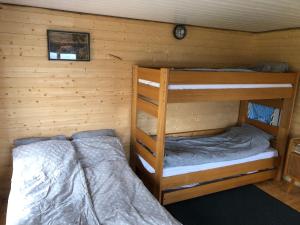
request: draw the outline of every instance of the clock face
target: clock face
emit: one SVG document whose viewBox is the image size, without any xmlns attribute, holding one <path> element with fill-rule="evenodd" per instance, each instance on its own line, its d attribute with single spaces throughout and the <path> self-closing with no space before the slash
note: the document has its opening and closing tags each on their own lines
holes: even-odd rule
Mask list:
<svg viewBox="0 0 300 225">
<path fill-rule="evenodd" d="M 186 35 L 186 29 L 184 25 L 176 25 L 173 32 L 175 38 L 178 39 L 183 39 Z"/>
</svg>

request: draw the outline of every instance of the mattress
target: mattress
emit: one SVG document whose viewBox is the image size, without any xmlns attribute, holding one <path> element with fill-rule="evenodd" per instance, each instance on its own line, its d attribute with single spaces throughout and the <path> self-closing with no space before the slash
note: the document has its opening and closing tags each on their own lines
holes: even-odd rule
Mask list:
<svg viewBox="0 0 300 225">
<path fill-rule="evenodd" d="M 280 83 L 278 84 L 169 84 L 168 87 L 169 90 L 198 90 L 217 89 L 241 89 L 262 88 L 291 88 L 293 84 L 285 83 Z M 155 82 L 142 79 L 138 79 L 139 83 L 159 88 L 160 87 L 160 83 Z"/>
<path fill-rule="evenodd" d="M 172 167 L 164 168 L 163 173 L 163 177 L 167 177 L 172 176 L 184 174 L 201 171 L 218 168 L 245 163 L 254 161 L 259 160 L 271 158 L 278 157 L 278 153 L 275 149 L 271 148 L 270 148 L 264 152 L 251 156 L 246 158 L 233 160 L 217 162 L 207 163 L 199 165 L 183 166 Z M 148 172 L 153 173 L 155 172 L 154 168 L 148 163 L 140 156 L 139 157 L 144 167 Z"/>
</svg>

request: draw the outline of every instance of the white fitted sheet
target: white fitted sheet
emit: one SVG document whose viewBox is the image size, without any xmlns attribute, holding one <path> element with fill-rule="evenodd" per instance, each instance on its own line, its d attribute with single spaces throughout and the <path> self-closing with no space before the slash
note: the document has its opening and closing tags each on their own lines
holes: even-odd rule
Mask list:
<svg viewBox="0 0 300 225">
<path fill-rule="evenodd" d="M 194 90 L 213 89 L 231 89 L 246 88 L 244 89 L 251 88 L 288 88 L 292 87 L 292 84 L 288 83 L 283 83 L 279 84 L 169 84 L 168 87 L 169 90 Z M 142 79 L 137 80 L 143 84 L 155 87 L 161 87 L 159 83 L 146 80 Z"/>
<path fill-rule="evenodd" d="M 201 164 L 201 165 L 184 166 L 165 168 L 163 170 L 163 177 L 167 177 L 172 176 L 201 171 L 228 166 L 240 164 L 253 161 L 265 159 L 270 158 L 278 157 L 278 153 L 275 149 L 271 148 L 265 152 L 254 155 L 246 158 L 234 160 L 218 162 Z M 154 168 L 146 161 L 139 155 L 139 157 L 144 167 L 148 172 L 153 173 L 155 172 Z"/>
</svg>

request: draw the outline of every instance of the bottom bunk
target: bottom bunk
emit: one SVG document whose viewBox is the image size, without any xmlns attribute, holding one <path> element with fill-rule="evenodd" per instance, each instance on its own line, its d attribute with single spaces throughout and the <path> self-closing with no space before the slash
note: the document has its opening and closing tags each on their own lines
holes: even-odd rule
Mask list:
<svg viewBox="0 0 300 225">
<path fill-rule="evenodd" d="M 221 134 L 212 136 L 174 137 L 167 137 L 165 143 L 165 151 L 163 175 L 160 180 L 160 200 L 163 204 L 167 204 L 232 188 L 248 184 L 275 178 L 279 161 L 278 151 L 270 146 L 270 140 L 274 137 L 257 128 L 249 125 L 245 125 L 240 127 L 234 127 Z M 140 176 L 152 192 L 155 184 L 155 169 L 144 159 L 138 154 L 137 167 L 137 171 Z"/>
<path fill-rule="evenodd" d="M 164 205 L 208 194 L 233 188 L 253 183 L 257 183 L 263 181 L 275 178 L 277 173 L 278 157 L 270 158 L 228 166 L 184 174 L 167 177 L 163 177 L 160 184 L 161 190 L 161 197 L 160 201 Z M 155 181 L 154 174 L 146 170 L 141 162 L 137 160 L 137 173 L 151 192 L 155 191 L 154 190 Z"/>
</svg>

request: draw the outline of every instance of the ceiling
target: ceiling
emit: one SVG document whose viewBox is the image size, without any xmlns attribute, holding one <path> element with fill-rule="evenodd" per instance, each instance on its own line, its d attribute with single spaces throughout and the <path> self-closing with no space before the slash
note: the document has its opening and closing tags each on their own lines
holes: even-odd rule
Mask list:
<svg viewBox="0 0 300 225">
<path fill-rule="evenodd" d="M 0 2 L 48 8 L 55 9 L 78 12 L 89 13 L 129 18 L 146 20 L 185 24 L 208 27 L 236 30 L 256 32 L 275 30 L 300 27 L 300 0 L 0 0 Z"/>
</svg>

